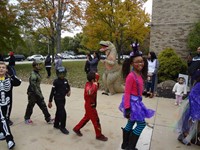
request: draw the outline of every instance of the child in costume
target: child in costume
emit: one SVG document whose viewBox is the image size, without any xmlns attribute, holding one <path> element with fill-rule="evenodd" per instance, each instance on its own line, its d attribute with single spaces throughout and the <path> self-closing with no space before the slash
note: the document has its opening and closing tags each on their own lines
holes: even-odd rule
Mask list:
<svg viewBox="0 0 200 150">
<path fill-rule="evenodd" d="M 189 100 L 185 102 L 183 112 L 182 110 L 182 115 L 181 115 L 179 120 L 178 121 L 176 129 L 178 132 L 179 133 L 178 140 L 182 143 L 186 145 L 190 145 L 191 139 L 196 136 L 198 136 L 198 132 L 200 133 L 198 130 L 198 124 L 200 120 L 200 76 L 194 78 L 196 82 L 195 81 L 194 85 L 191 90 L 188 97 L 189 99 Z"/>
<path fill-rule="evenodd" d="M 39 72 L 42 68 L 42 64 L 43 65 L 41 60 L 36 60 L 32 63 L 33 69 L 33 70 L 30 75 L 29 80 L 29 85 L 27 91 L 28 98 L 28 102 L 24 118 L 25 120 L 25 124 L 32 124 L 33 122 L 30 118 L 33 112 L 33 109 L 35 105 L 36 103 L 42 111 L 45 117 L 45 119 L 48 124 L 52 124 L 54 121 L 51 117 L 50 113 L 49 113 L 45 102 L 44 99 L 40 86 L 41 80 L 42 78 Z"/>
<path fill-rule="evenodd" d="M 172 90 L 175 94 L 176 96 L 176 98 L 175 105 L 181 106 L 180 105 L 182 102 L 183 96 L 187 94 L 187 91 L 185 83 L 184 85 L 185 79 L 183 77 L 179 77 L 178 80 L 178 81 L 174 86 Z"/>
<path fill-rule="evenodd" d="M 69 134 L 69 132 L 66 128 L 66 116 L 67 118 L 65 107 L 66 100 L 65 97 L 67 95 L 69 97 L 71 93 L 70 86 L 67 79 L 65 78 L 66 76 L 67 71 L 65 67 L 58 67 L 56 71 L 57 77 L 58 78 L 54 80 L 52 89 L 50 94 L 48 107 L 50 108 L 52 107 L 52 103 L 53 97 L 55 102 L 56 107 L 56 111 L 54 124 L 54 128 L 59 129 L 64 134 Z"/>
<path fill-rule="evenodd" d="M 143 78 L 147 78 L 147 65 L 145 65 L 144 60 L 139 51 L 135 51 L 130 57 L 129 59 L 125 59 L 125 60 L 122 67 L 123 73 L 124 78 L 126 79 L 125 84 L 125 90 L 124 94 L 122 98 L 122 101 L 119 107 L 120 111 L 122 111 L 124 116 L 124 117 L 128 119 L 128 121 L 125 127 L 126 128 L 122 128 L 123 132 L 123 141 L 121 147 L 122 149 L 131 150 L 137 150 L 136 145 L 141 134 L 146 125 L 145 118 L 151 118 L 154 114 L 155 113 L 153 110 L 149 109 L 146 108 L 142 101 L 143 83 Z M 132 65 L 133 69 L 130 73 L 130 66 Z M 134 129 L 133 127 L 136 122 L 136 126 Z"/>
<path fill-rule="evenodd" d="M 109 139 L 102 134 L 100 122 L 96 108 L 97 104 L 97 96 L 98 84 L 99 76 L 97 73 L 93 72 L 89 72 L 87 75 L 88 82 L 86 82 L 85 87 L 84 93 L 85 105 L 85 114 L 83 118 L 81 120 L 73 129 L 73 130 L 78 136 L 82 136 L 82 134 L 80 131 L 80 129 L 85 126 L 87 122 L 91 120 L 93 124 L 95 131 L 96 135 L 96 139 L 102 141 L 106 141 Z"/>
<path fill-rule="evenodd" d="M 4 62 L 0 62 L 0 140 L 6 139 L 7 145 L 8 143 L 8 148 L 11 149 L 15 146 L 15 143 L 10 129 L 7 114 L 9 113 L 10 101 L 12 101 L 12 92 L 13 86 L 18 86 L 21 84 L 21 80 L 20 80 L 15 76 L 14 75 L 10 77 L 6 75 L 7 69 L 6 65 Z"/>
</svg>

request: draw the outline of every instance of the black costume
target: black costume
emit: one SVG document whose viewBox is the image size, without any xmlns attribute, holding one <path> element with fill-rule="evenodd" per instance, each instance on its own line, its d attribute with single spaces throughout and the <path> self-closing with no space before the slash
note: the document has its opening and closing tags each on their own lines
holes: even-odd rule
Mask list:
<svg viewBox="0 0 200 150">
<path fill-rule="evenodd" d="M 58 77 L 58 78 L 54 80 L 52 89 L 50 95 L 49 102 L 53 102 L 52 101 L 54 97 L 55 104 L 57 108 L 56 111 L 54 125 L 55 128 L 65 129 L 66 123 L 66 117 L 67 117 L 65 109 L 65 104 L 66 100 L 65 97 L 68 92 L 70 92 L 70 86 L 67 79 L 65 78 L 62 79 Z"/>
<path fill-rule="evenodd" d="M 50 55 L 48 55 L 45 60 L 45 66 L 47 73 L 47 74 L 48 79 L 51 75 L 51 59 Z"/>
<path fill-rule="evenodd" d="M 10 68 L 12 71 L 15 76 L 16 74 L 16 72 L 14 66 L 15 68 L 15 56 L 14 55 L 10 55 L 9 64 L 7 65 L 11 67 Z"/>
</svg>

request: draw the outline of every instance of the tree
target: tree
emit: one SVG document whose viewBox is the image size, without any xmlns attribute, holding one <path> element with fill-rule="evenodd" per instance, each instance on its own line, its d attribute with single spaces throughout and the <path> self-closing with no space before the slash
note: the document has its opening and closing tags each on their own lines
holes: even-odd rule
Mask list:
<svg viewBox="0 0 200 150">
<path fill-rule="evenodd" d="M 136 39 L 142 42 L 148 33 L 150 28 L 145 25 L 150 21 L 149 15 L 145 13 L 142 9 L 143 4 L 147 1 L 145 0 L 103 0 L 99 1 L 95 0 L 87 0 L 88 8 L 87 6 L 85 17 L 86 23 L 83 29 L 84 38 L 83 39 L 84 45 L 90 49 L 96 49 L 100 40 L 109 40 L 114 43 L 118 52 L 118 55 L 120 55 L 122 49 L 124 49 L 125 45 L 129 45 Z"/>
<path fill-rule="evenodd" d="M 17 16 L 17 14 L 16 7 L 8 3 L 8 0 L 3 0 L 5 1 L 0 1 L 0 33 L 1 37 L 0 38 L 0 42 L 1 52 L 7 53 L 7 52 L 11 51 L 15 51 L 16 47 L 17 47 L 18 43 L 23 42 L 21 37 L 20 34 L 19 25 L 19 21 L 16 16 Z"/>
<path fill-rule="evenodd" d="M 68 51 L 73 49 L 72 45 L 73 39 L 72 37 L 67 36 L 65 37 L 61 40 L 61 47 L 62 51 Z"/>
<path fill-rule="evenodd" d="M 60 52 L 61 48 L 60 49 L 61 41 L 61 32 L 62 30 L 69 31 L 73 29 L 76 26 L 80 25 L 81 21 L 81 9 L 82 4 L 80 0 L 34 0 L 30 1 L 24 0 L 18 0 L 21 7 L 21 10 L 23 10 L 24 14 L 28 20 L 27 24 L 29 25 L 32 30 L 34 30 L 38 28 L 42 28 L 46 29 L 46 31 L 41 33 L 42 36 L 51 41 L 52 55 L 54 55 L 54 50 L 56 44 L 56 53 Z"/>
<path fill-rule="evenodd" d="M 196 50 L 200 45 L 200 22 L 198 22 L 194 27 L 192 31 L 189 33 L 188 38 L 188 47 L 190 48 L 191 52 L 196 52 Z"/>
</svg>

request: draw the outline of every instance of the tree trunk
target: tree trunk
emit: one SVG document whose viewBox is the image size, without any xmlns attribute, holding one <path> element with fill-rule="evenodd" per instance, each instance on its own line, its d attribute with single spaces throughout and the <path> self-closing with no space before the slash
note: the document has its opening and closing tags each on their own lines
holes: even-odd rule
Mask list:
<svg viewBox="0 0 200 150">
<path fill-rule="evenodd" d="M 52 60 L 53 64 L 54 62 L 54 58 L 55 54 L 54 50 L 55 46 L 55 40 L 53 36 L 51 38 L 51 48 Z"/>
<path fill-rule="evenodd" d="M 58 16 L 56 26 L 56 36 L 57 34 L 56 39 L 56 45 L 57 43 L 56 52 L 59 53 L 60 53 L 61 49 L 61 26 L 63 15 L 62 16 L 63 10 L 62 11 L 63 6 L 63 2 L 59 0 L 58 3 Z"/>
</svg>

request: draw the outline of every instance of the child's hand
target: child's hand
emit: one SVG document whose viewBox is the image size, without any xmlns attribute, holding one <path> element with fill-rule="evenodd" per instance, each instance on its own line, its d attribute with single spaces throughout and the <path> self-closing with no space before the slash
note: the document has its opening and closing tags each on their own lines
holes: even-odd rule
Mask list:
<svg viewBox="0 0 200 150">
<path fill-rule="evenodd" d="M 48 108 L 52 108 L 52 103 L 50 101 L 48 104 Z"/>
<path fill-rule="evenodd" d="M 66 95 L 69 97 L 71 95 L 71 91 L 69 91 Z"/>
</svg>

